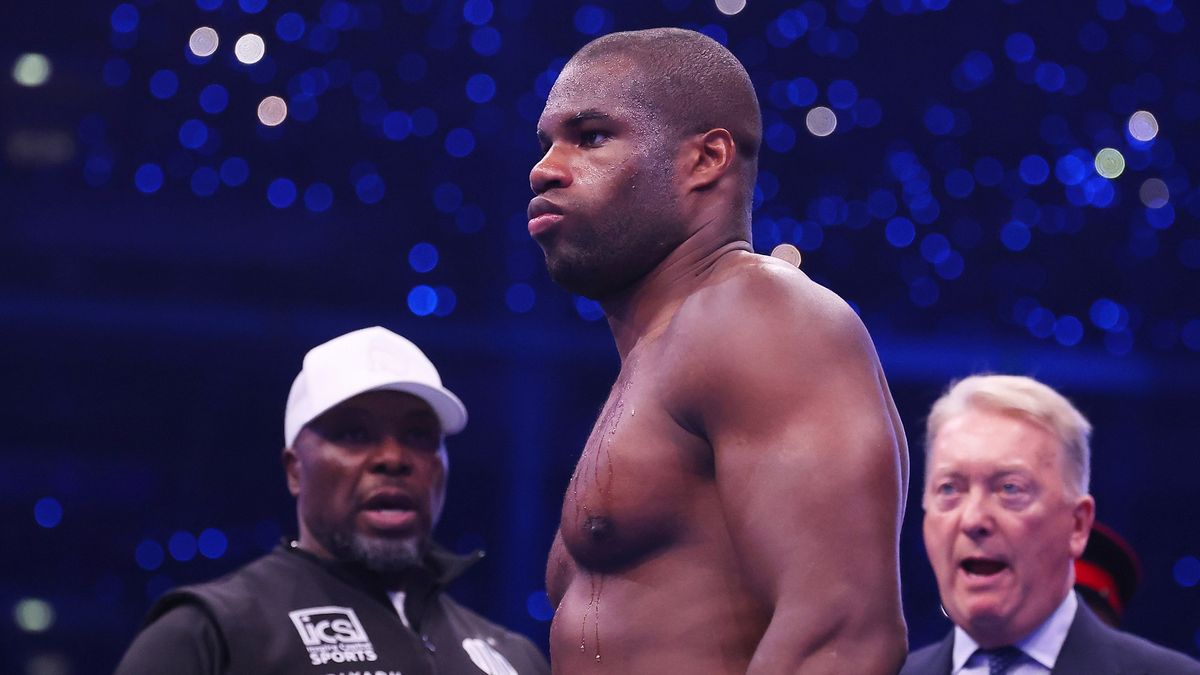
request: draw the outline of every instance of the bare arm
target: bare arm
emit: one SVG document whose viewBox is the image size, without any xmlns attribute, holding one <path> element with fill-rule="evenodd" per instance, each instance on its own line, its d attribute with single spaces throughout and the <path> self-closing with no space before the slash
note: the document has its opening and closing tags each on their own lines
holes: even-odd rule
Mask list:
<svg viewBox="0 0 1200 675">
<path fill-rule="evenodd" d="M 896 673 L 903 661 L 907 648 L 899 593 L 898 541 L 907 472 L 907 448 L 872 346 L 861 322 L 843 302 L 808 280 L 767 274 L 732 280 L 706 300 L 694 346 L 695 421 L 715 452 L 717 485 L 730 532 L 752 589 L 772 612 L 769 626 L 753 657 L 748 673 Z"/>
</svg>

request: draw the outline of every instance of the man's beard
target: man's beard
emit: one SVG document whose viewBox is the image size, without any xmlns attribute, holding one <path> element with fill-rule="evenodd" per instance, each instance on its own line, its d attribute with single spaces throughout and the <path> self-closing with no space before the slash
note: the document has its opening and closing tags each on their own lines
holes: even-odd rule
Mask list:
<svg viewBox="0 0 1200 675">
<path fill-rule="evenodd" d="M 354 532 L 348 533 L 339 531 L 331 534 L 326 545 L 331 554 L 338 560 L 357 563 L 378 574 L 393 574 L 402 572 L 421 563 L 424 551 L 423 543 L 414 538 L 392 539 L 373 537 Z"/>
</svg>

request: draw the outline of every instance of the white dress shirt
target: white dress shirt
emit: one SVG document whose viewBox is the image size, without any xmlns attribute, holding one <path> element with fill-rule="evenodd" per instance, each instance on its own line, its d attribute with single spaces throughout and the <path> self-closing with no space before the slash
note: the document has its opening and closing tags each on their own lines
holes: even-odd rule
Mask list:
<svg viewBox="0 0 1200 675">
<path fill-rule="evenodd" d="M 1052 671 L 1079 606 L 1076 594 L 1072 589 L 1052 614 L 1035 630 L 1015 645 L 1023 654 L 1008 671 L 1008 675 L 1047 675 Z M 988 675 L 989 671 L 986 655 L 977 652 L 979 645 L 960 627 L 955 625 L 951 675 Z"/>
</svg>

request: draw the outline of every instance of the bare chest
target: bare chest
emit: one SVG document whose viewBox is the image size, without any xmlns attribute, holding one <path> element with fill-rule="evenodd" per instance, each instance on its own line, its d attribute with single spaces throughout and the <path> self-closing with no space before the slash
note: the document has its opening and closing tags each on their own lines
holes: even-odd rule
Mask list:
<svg viewBox="0 0 1200 675">
<path fill-rule="evenodd" d="M 564 499 L 560 529 L 567 553 L 582 567 L 600 572 L 632 564 L 659 548 L 668 546 L 685 532 L 696 494 L 712 487 L 712 458 L 707 442 L 684 429 L 672 415 L 671 372 L 653 359 L 627 362 L 602 409 L 579 458 Z"/>
</svg>

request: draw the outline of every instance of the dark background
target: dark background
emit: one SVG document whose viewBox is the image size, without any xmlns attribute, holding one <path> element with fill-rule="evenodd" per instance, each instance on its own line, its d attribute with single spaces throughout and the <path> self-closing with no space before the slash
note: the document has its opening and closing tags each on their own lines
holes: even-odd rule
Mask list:
<svg viewBox="0 0 1200 675">
<path fill-rule="evenodd" d="M 1200 656 L 1200 500 L 1200 298 L 1199 67 L 1195 7 L 1177 0 L 1023 1 L 864 0 L 782 3 L 753 0 L 736 16 L 721 15 L 710 0 L 581 3 L 528 0 L 304 2 L 137 0 L 127 8 L 115 2 L 10 3 L 0 30 L 0 269 L 1 387 L 0 506 L 6 552 L 0 565 L 0 631 L 7 671 L 40 675 L 106 672 L 115 664 L 152 600 L 172 585 L 211 578 L 259 555 L 295 525 L 279 462 L 284 399 L 306 349 L 341 332 L 381 323 L 424 347 L 471 412 L 468 430 L 451 440 L 450 501 L 437 535 L 451 549 L 486 547 L 491 555 L 454 589 L 459 598 L 544 643 L 549 622 L 541 574 L 567 478 L 618 364 L 597 306 L 554 287 L 524 229 L 528 171 L 538 156 L 533 124 L 563 60 L 596 33 L 663 25 L 697 28 L 728 44 L 747 66 L 760 93 L 767 130 L 755 219 L 755 246 L 764 253 L 783 240 L 800 245 L 808 273 L 852 302 L 876 341 L 912 445 L 914 476 L 901 551 L 906 613 L 913 645 L 929 643 L 946 630 L 919 535 L 923 415 L 950 379 L 983 370 L 1035 375 L 1069 395 L 1095 424 L 1093 488 L 1101 518 L 1129 539 L 1141 556 L 1146 578 L 1127 615 L 1127 629 Z M 41 87 L 18 86 L 12 68 L 26 51 L 45 54 L 53 71 Z M 252 67 L 233 60 L 233 42 L 246 31 L 264 36 L 267 58 Z M 210 59 L 188 58 L 188 35 L 202 24 L 217 29 L 222 44 Z M 271 130 L 256 121 L 257 102 L 269 94 L 289 100 L 290 118 Z M 839 128 L 822 139 L 805 130 L 805 114 L 817 104 L 835 109 Z M 1120 150 L 1128 166 L 1114 180 L 1098 176 L 1091 160 L 1104 146 Z M 1137 109 L 1154 113 L 1161 130 L 1149 143 L 1131 137 L 1126 124 Z M 1169 193 L 1165 205 L 1141 194 L 1146 180 L 1158 178 Z M 303 36 L 287 33 L 286 11 L 300 14 Z"/>
</svg>

